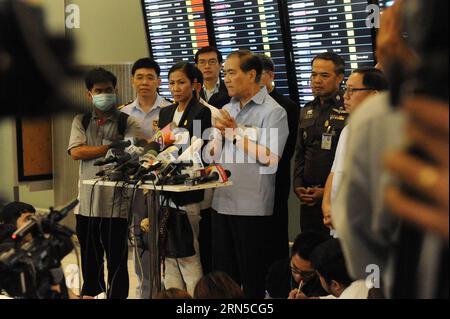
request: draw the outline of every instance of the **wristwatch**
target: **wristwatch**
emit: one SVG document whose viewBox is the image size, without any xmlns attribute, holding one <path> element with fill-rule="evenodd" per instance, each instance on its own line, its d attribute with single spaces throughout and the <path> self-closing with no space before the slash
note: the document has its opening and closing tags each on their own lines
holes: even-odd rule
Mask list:
<svg viewBox="0 0 450 319">
<path fill-rule="evenodd" d="M 237 134 L 236 134 L 233 140 L 233 144 L 236 145 L 237 141 L 238 141 L 243 137 L 241 136 Z"/>
</svg>

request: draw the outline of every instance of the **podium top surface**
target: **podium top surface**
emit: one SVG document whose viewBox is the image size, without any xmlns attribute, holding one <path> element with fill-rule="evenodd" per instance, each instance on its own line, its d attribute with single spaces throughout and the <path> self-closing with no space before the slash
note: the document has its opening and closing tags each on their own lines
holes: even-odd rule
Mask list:
<svg viewBox="0 0 450 319">
<path fill-rule="evenodd" d="M 213 182 L 207 183 L 194 186 L 178 185 L 169 185 L 155 186 L 152 184 L 143 184 L 139 186 L 139 189 L 150 190 L 162 191 L 173 192 L 185 192 L 197 190 L 211 189 L 215 188 L 226 187 L 232 186 L 234 184 L 230 181 L 226 182 L 227 183 Z M 82 183 L 86 185 L 94 185 L 112 187 L 122 187 L 125 185 L 130 188 L 134 188 L 136 186 L 133 184 L 127 184 L 123 182 L 104 181 L 100 179 L 94 179 L 90 180 L 83 180 Z"/>
</svg>

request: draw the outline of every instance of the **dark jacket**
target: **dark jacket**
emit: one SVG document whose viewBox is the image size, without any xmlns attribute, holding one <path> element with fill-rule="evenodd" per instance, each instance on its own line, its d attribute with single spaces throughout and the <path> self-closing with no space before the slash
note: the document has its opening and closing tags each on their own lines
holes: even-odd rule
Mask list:
<svg viewBox="0 0 450 319">
<path fill-rule="evenodd" d="M 278 167 L 276 175 L 274 208 L 273 215 L 273 229 L 272 234 L 273 256 L 270 261 L 273 262 L 289 256 L 288 241 L 289 243 L 289 232 L 288 228 L 289 216 L 289 211 L 288 202 L 291 184 L 291 161 L 295 151 L 299 119 L 300 107 L 290 99 L 275 89 L 269 94 L 273 99 L 286 110 L 288 119 L 289 135 L 282 155 Z"/>
<path fill-rule="evenodd" d="M 334 159 L 337 146 L 341 132 L 345 126 L 348 115 L 343 108 L 344 101 L 342 92 L 340 92 L 335 96 L 327 101 L 322 106 L 318 98 L 307 104 L 301 111 L 296 147 L 293 188 L 304 187 L 319 186 L 324 187 L 327 178 L 330 172 Z M 332 141 L 331 150 L 322 149 L 322 138 L 325 133 L 332 133 Z"/>
<path fill-rule="evenodd" d="M 298 125 L 299 121 L 300 107 L 293 101 L 289 98 L 285 96 L 275 89 L 270 94 L 271 97 L 286 110 L 288 118 L 289 135 L 280 161 L 278 166 L 278 170 L 276 176 L 276 203 L 278 198 L 283 201 L 287 201 L 289 196 L 290 188 L 290 163 L 295 151 L 297 136 Z"/>
<path fill-rule="evenodd" d="M 208 102 L 206 98 L 204 91 L 205 90 L 201 90 L 200 95 L 200 97 L 206 101 L 211 105 L 219 109 L 222 109 L 224 105 L 228 104 L 229 103 L 231 99 L 229 95 L 228 96 L 228 91 L 223 81 L 220 81 L 219 92 L 212 95 Z"/>
<path fill-rule="evenodd" d="M 192 139 L 194 126 L 193 127 L 194 120 L 199 120 L 201 123 L 201 131 L 202 135 L 204 131 L 212 126 L 211 121 L 211 113 L 210 109 L 204 106 L 194 97 L 187 107 L 180 121 L 180 125 L 177 126 L 188 130 Z M 191 191 L 193 192 L 177 193 L 170 193 L 172 199 L 177 205 L 182 206 L 188 204 L 197 203 L 203 201 L 203 191 Z M 172 122 L 174 114 L 179 104 L 174 104 L 161 109 L 159 117 L 158 128 L 163 128 L 167 125 Z M 198 138 L 202 138 L 202 136 L 196 136 Z"/>
</svg>

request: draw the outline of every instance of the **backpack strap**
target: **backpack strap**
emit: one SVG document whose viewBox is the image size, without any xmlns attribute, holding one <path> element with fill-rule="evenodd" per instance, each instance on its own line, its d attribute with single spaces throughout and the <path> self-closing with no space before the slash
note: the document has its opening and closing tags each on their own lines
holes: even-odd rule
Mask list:
<svg viewBox="0 0 450 319">
<path fill-rule="evenodd" d="M 85 113 L 83 116 L 82 121 L 82 125 L 85 131 L 87 131 L 87 129 L 90 123 L 91 117 L 91 113 Z"/>
<path fill-rule="evenodd" d="M 119 134 L 123 137 L 125 136 L 125 132 L 127 127 L 127 123 L 129 116 L 128 114 L 121 112 L 120 111 L 118 122 L 118 130 Z M 87 113 L 83 115 L 82 121 L 82 125 L 85 131 L 87 131 L 87 129 L 90 123 L 91 117 L 91 113 Z"/>
<path fill-rule="evenodd" d="M 121 111 L 119 115 L 118 126 L 118 131 L 119 133 L 122 137 L 123 139 L 125 136 L 125 132 L 127 127 L 127 123 L 129 116 L 128 114 L 122 112 Z"/>
</svg>

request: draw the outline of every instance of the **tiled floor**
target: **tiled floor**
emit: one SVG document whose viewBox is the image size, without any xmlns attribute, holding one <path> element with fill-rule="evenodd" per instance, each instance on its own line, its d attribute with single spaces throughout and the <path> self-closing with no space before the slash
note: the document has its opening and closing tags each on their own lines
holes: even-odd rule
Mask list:
<svg viewBox="0 0 450 319">
<path fill-rule="evenodd" d="M 75 294 L 79 294 L 80 282 L 79 280 L 82 280 L 81 273 L 81 266 L 77 261 L 77 256 L 74 250 L 70 254 L 65 257 L 62 261 L 63 268 L 65 273 L 67 286 L 72 288 L 72 290 Z M 130 277 L 129 299 L 136 299 L 136 288 L 138 285 L 138 278 L 134 270 L 134 266 L 132 248 L 130 248 L 129 251 L 128 263 L 129 279 Z M 76 248 L 79 255 L 79 247 L 76 242 Z M 105 283 L 107 276 L 107 272 L 105 269 Z"/>
</svg>

